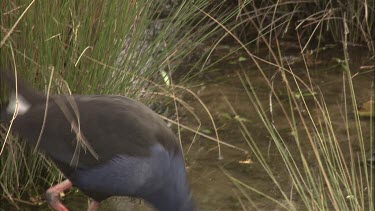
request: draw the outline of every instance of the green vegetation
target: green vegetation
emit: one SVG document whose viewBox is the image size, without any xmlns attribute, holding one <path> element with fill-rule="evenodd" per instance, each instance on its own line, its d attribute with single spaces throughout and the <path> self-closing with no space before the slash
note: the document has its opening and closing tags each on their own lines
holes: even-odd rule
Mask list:
<svg viewBox="0 0 375 211">
<path fill-rule="evenodd" d="M 166 96 L 170 96 L 166 79 L 161 73 L 170 75 L 188 58 L 193 50 L 213 35 L 219 27 L 212 27 L 208 20 L 199 10 L 215 10 L 221 4 L 209 9 L 207 1 L 195 1 L 194 4 L 186 2 L 179 4 L 166 5 L 161 1 L 105 1 L 99 3 L 95 1 L 60 1 L 54 2 L 26 1 L 3 1 L 1 9 L 1 66 L 17 72 L 20 78 L 25 79 L 36 88 L 47 91 L 46 87 L 52 74 L 53 82 L 51 88 L 51 93 L 114 94 L 122 94 L 135 97 L 147 96 L 146 101 L 154 90 L 162 90 Z M 29 203 L 34 203 L 31 198 L 43 194 L 42 190 L 62 178 L 54 166 L 42 156 L 32 155 L 30 149 L 23 150 L 24 145 L 19 143 L 16 137 L 8 136 L 6 143 L 1 141 L 3 148 L 0 166 L 2 170 L 0 181 L 2 192 L 2 200 L 6 200 L 14 205 L 21 201 Z M 4 105 L 7 95 L 2 83 L 1 96 L 1 101 Z M 2 141 L 6 137 L 7 129 L 2 125 L 1 133 Z"/>
<path fill-rule="evenodd" d="M 348 46 L 357 45 L 361 43 L 365 45 L 370 54 L 374 54 L 374 3 L 367 4 L 354 1 L 338 2 L 330 2 L 319 1 L 318 5 L 312 2 L 299 4 L 295 2 L 276 3 L 267 5 L 250 4 L 251 9 L 245 8 L 246 14 L 258 14 L 257 20 L 265 20 L 272 16 L 272 21 L 266 22 L 248 21 L 252 16 L 246 21 L 258 30 L 258 38 L 247 43 L 241 39 L 241 34 L 236 35 L 230 27 L 221 25 L 241 47 L 254 63 L 254 68 L 258 69 L 269 88 L 269 107 L 260 99 L 253 80 L 246 71 L 238 74 L 253 107 L 259 116 L 269 134 L 272 144 L 276 148 L 284 166 L 277 168 L 272 165 L 273 161 L 269 159 L 269 152 L 261 148 L 262 142 L 253 138 L 250 125 L 238 120 L 240 129 L 253 155 L 253 159 L 261 164 L 270 179 L 274 184 L 277 194 L 262 191 L 234 177 L 223 167 L 223 172 L 231 179 L 245 199 L 257 209 L 257 205 L 251 198 L 251 191 L 259 194 L 273 202 L 281 209 L 288 210 L 374 210 L 374 165 L 368 164 L 367 158 L 374 149 L 374 126 L 373 119 L 360 119 L 358 111 L 357 93 L 361 91 L 354 88 L 353 81 L 354 74 L 350 68 L 350 63 Z M 321 50 L 320 45 L 328 37 L 340 42 L 336 45 L 341 49 L 343 59 L 338 62 L 342 73 L 338 77 L 343 78 L 342 116 L 338 119 L 327 105 L 323 90 L 318 91 L 316 81 L 310 77 L 309 58 L 311 54 L 315 56 Z M 305 72 L 296 72 L 291 66 L 290 61 L 284 59 L 285 50 L 279 46 L 283 35 L 287 36 L 285 27 L 298 23 L 294 32 L 299 39 L 300 56 L 305 66 Z M 269 59 L 261 58 L 252 53 L 248 45 L 253 41 L 257 41 L 259 45 L 268 46 Z M 346 130 L 346 136 L 338 135 L 341 133 L 335 124 L 338 120 L 344 122 Z M 280 170 L 287 173 L 290 178 L 287 185 L 280 177 Z M 282 86 L 274 85 L 275 75 L 280 75 L 283 82 Z M 233 108 L 232 103 L 227 100 L 227 104 L 231 109 L 234 116 L 242 115 Z M 370 99 L 374 96 L 374 80 L 371 87 L 362 87 L 370 90 Z M 287 101 L 281 100 L 279 94 L 280 90 L 287 93 Z M 364 134 L 364 121 L 370 121 L 368 130 L 369 134 Z M 310 53 L 306 53 L 307 46 L 311 46 L 316 49 Z M 276 69 L 273 77 L 267 76 L 270 69 Z M 280 120 L 280 115 L 287 126 L 278 124 Z M 322 29 L 326 27 L 330 29 L 325 34 Z M 275 108 L 282 114 L 273 114 Z M 301 34 L 299 28 L 307 27 Z M 316 37 L 316 30 L 320 30 L 320 34 Z M 374 65 L 370 69 L 374 73 Z M 310 43 L 311 39 L 318 41 Z M 240 24 L 236 29 L 241 30 Z M 292 10 L 285 8 L 292 6 Z M 243 204 L 240 198 L 238 203 Z M 249 209 L 243 206 L 243 210 Z M 372 109 L 370 116 L 374 113 Z"/>
<path fill-rule="evenodd" d="M 265 107 L 254 90 L 253 81 L 246 73 L 238 74 L 245 89 L 250 101 L 260 117 L 269 134 L 272 143 L 283 162 L 283 166 L 276 167 L 272 165 L 273 161 L 269 159 L 269 152 L 260 147 L 261 143 L 253 138 L 250 126 L 241 121 L 238 122 L 242 133 L 253 155 L 253 159 L 261 164 L 268 175 L 268 181 L 273 181 L 278 196 L 273 198 L 272 194 L 263 192 L 254 187 L 239 180 L 231 175 L 223 168 L 224 173 L 230 178 L 244 196 L 251 203 L 250 192 L 255 192 L 269 199 L 284 210 L 374 210 L 374 166 L 367 162 L 367 157 L 374 149 L 374 127 L 372 119 L 361 120 L 357 110 L 356 91 L 353 86 L 352 75 L 347 62 L 343 66 L 342 78 L 344 77 L 342 108 L 344 113 L 341 117 L 332 114 L 332 109 L 327 107 L 324 94 L 320 93 L 317 97 L 314 93 L 316 86 L 311 78 L 312 84 L 305 83 L 298 74 L 287 68 L 280 66 L 285 85 L 285 90 L 288 94 L 288 101 L 284 102 L 276 95 L 274 87 L 270 87 L 270 94 L 275 102 L 271 106 L 283 114 L 274 114 L 271 108 Z M 337 127 L 337 121 L 343 121 L 346 128 L 346 137 Z M 286 184 L 280 181 L 279 175 L 286 171 L 290 181 Z M 313 98 L 313 102 L 302 95 L 302 89 L 308 89 Z M 292 90 L 298 90 L 301 97 L 297 97 Z M 228 101 L 234 115 L 239 115 Z M 364 125 L 363 121 L 370 121 L 369 127 Z M 286 122 L 287 126 L 278 124 L 281 121 Z M 370 134 L 364 134 L 365 127 Z M 271 83 L 268 78 L 263 78 Z M 374 92 L 370 92 L 373 97 Z"/>
</svg>

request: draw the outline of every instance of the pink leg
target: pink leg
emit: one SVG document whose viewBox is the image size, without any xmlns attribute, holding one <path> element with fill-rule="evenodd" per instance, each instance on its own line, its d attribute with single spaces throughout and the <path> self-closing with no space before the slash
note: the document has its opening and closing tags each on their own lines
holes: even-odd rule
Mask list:
<svg viewBox="0 0 375 211">
<path fill-rule="evenodd" d="M 67 179 L 62 182 L 50 188 L 46 191 L 46 199 L 49 204 L 52 208 L 53 210 L 58 211 L 69 211 L 61 202 L 59 198 L 61 192 L 62 192 L 72 187 L 73 185 L 69 179 Z"/>
<path fill-rule="evenodd" d="M 90 205 L 89 203 L 88 211 L 97 211 L 99 208 L 100 204 L 101 203 L 94 200 L 90 200 Z"/>
</svg>

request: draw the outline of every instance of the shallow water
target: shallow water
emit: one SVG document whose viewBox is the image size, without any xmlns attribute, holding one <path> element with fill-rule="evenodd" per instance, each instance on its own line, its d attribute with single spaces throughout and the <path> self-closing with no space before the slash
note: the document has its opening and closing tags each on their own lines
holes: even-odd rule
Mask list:
<svg viewBox="0 0 375 211">
<path fill-rule="evenodd" d="M 187 156 L 194 194 L 205 210 L 282 210 L 279 206 L 264 197 L 252 192 L 247 192 L 250 199 L 243 196 L 240 191 L 223 172 L 222 167 L 232 176 L 239 180 L 276 199 L 283 201 L 280 193 L 263 168 L 252 153 L 246 155 L 239 151 L 222 146 L 224 160 L 218 161 L 218 151 L 215 144 L 200 138 L 198 142 Z M 223 98 L 227 99 L 243 119 L 259 148 L 263 153 L 275 176 L 285 191 L 293 193 L 291 179 L 283 161 L 279 155 L 278 151 L 265 127 L 251 103 L 238 76 L 235 72 L 245 72 L 250 79 L 257 95 L 265 109 L 269 108 L 269 97 L 270 89 L 254 65 L 249 65 L 245 63 L 239 63 L 232 65 L 219 66 L 220 70 L 204 77 L 213 78 L 212 82 L 205 82 L 204 86 L 197 89 L 200 97 L 215 117 L 219 128 L 221 140 L 250 151 L 240 131 L 236 120 L 228 120 L 228 116 L 232 115 L 230 108 Z M 345 159 L 350 161 L 347 145 L 348 141 L 346 124 L 343 120 L 344 110 L 344 94 L 349 98 L 347 103 L 351 103 L 348 88 L 344 93 L 343 86 L 343 69 L 337 62 L 330 59 L 337 55 L 332 52 L 325 52 L 322 58 L 329 58 L 327 61 L 316 60 L 316 65 L 309 66 L 309 72 L 313 86 L 322 93 L 338 140 L 342 148 Z M 359 53 L 352 52 L 356 57 L 351 58 L 353 81 L 357 103 L 363 103 L 374 97 L 373 87 L 375 78 L 374 67 L 368 69 L 362 68 L 373 64 Z M 285 141 L 291 153 L 297 156 L 299 152 L 286 119 L 275 99 L 273 99 L 273 116 L 274 124 Z M 284 106 L 288 107 L 288 103 L 285 85 L 279 73 L 273 81 L 274 87 Z M 350 138 L 355 155 L 360 152 L 355 131 L 355 120 L 349 109 L 348 125 L 351 131 Z M 361 123 L 365 146 L 369 146 L 371 138 L 369 118 L 362 118 Z M 302 61 L 292 64 L 292 70 L 307 83 L 309 82 L 305 66 Z M 313 162 L 314 156 L 308 142 L 301 134 L 301 145 L 306 145 L 303 149 L 303 154 Z M 202 110 L 196 110 L 204 125 L 210 125 L 206 113 Z M 314 105 L 313 99 L 306 96 L 306 103 L 311 108 L 312 116 L 317 117 L 318 112 L 313 109 Z M 299 210 L 306 210 L 298 197 L 294 197 L 295 207 Z M 271 77 L 278 69 L 275 68 L 265 68 L 265 73 Z M 189 104 L 196 108 L 200 107 L 197 102 L 193 101 Z M 302 130 L 302 123 L 297 119 L 297 127 Z M 253 161 L 249 164 L 240 163 L 247 160 Z M 301 111 L 305 115 L 304 119 L 308 119 L 307 112 Z M 368 154 L 372 153 L 368 148 Z M 186 140 L 190 140 L 182 136 Z"/>
</svg>

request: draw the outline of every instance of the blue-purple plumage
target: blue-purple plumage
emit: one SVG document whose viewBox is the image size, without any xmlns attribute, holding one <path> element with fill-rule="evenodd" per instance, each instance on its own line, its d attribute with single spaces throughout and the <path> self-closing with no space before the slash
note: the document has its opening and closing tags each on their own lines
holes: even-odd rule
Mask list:
<svg viewBox="0 0 375 211">
<path fill-rule="evenodd" d="M 100 201 L 111 196 L 130 196 L 143 198 L 160 210 L 193 210 L 194 206 L 186 174 L 184 161 L 180 147 L 174 134 L 158 116 L 158 115 L 146 106 L 136 101 L 122 96 L 84 95 L 67 96 L 63 95 L 53 95 L 49 96 L 48 106 L 46 106 L 47 97 L 43 94 L 36 92 L 20 80 L 18 96 L 24 98 L 26 103 L 30 104 L 26 112 L 19 114 L 13 123 L 12 130 L 26 139 L 29 143 L 48 155 L 57 165 L 71 182 L 94 200 Z M 1 80 L 7 82 L 13 91 L 15 84 L 12 76 L 1 70 Z M 13 112 L 8 111 L 12 109 L 2 108 L 1 119 L 7 122 L 12 118 Z"/>
</svg>

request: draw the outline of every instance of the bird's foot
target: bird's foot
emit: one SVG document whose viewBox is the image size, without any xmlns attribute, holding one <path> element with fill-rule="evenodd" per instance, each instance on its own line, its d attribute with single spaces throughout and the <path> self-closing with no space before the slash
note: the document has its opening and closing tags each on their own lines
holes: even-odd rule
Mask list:
<svg viewBox="0 0 375 211">
<path fill-rule="evenodd" d="M 67 208 L 61 203 L 60 198 L 60 193 L 72 187 L 74 185 L 70 182 L 71 181 L 67 179 L 62 182 L 50 188 L 46 191 L 46 200 L 53 210 L 58 211 L 69 211 L 69 209 Z"/>
</svg>

